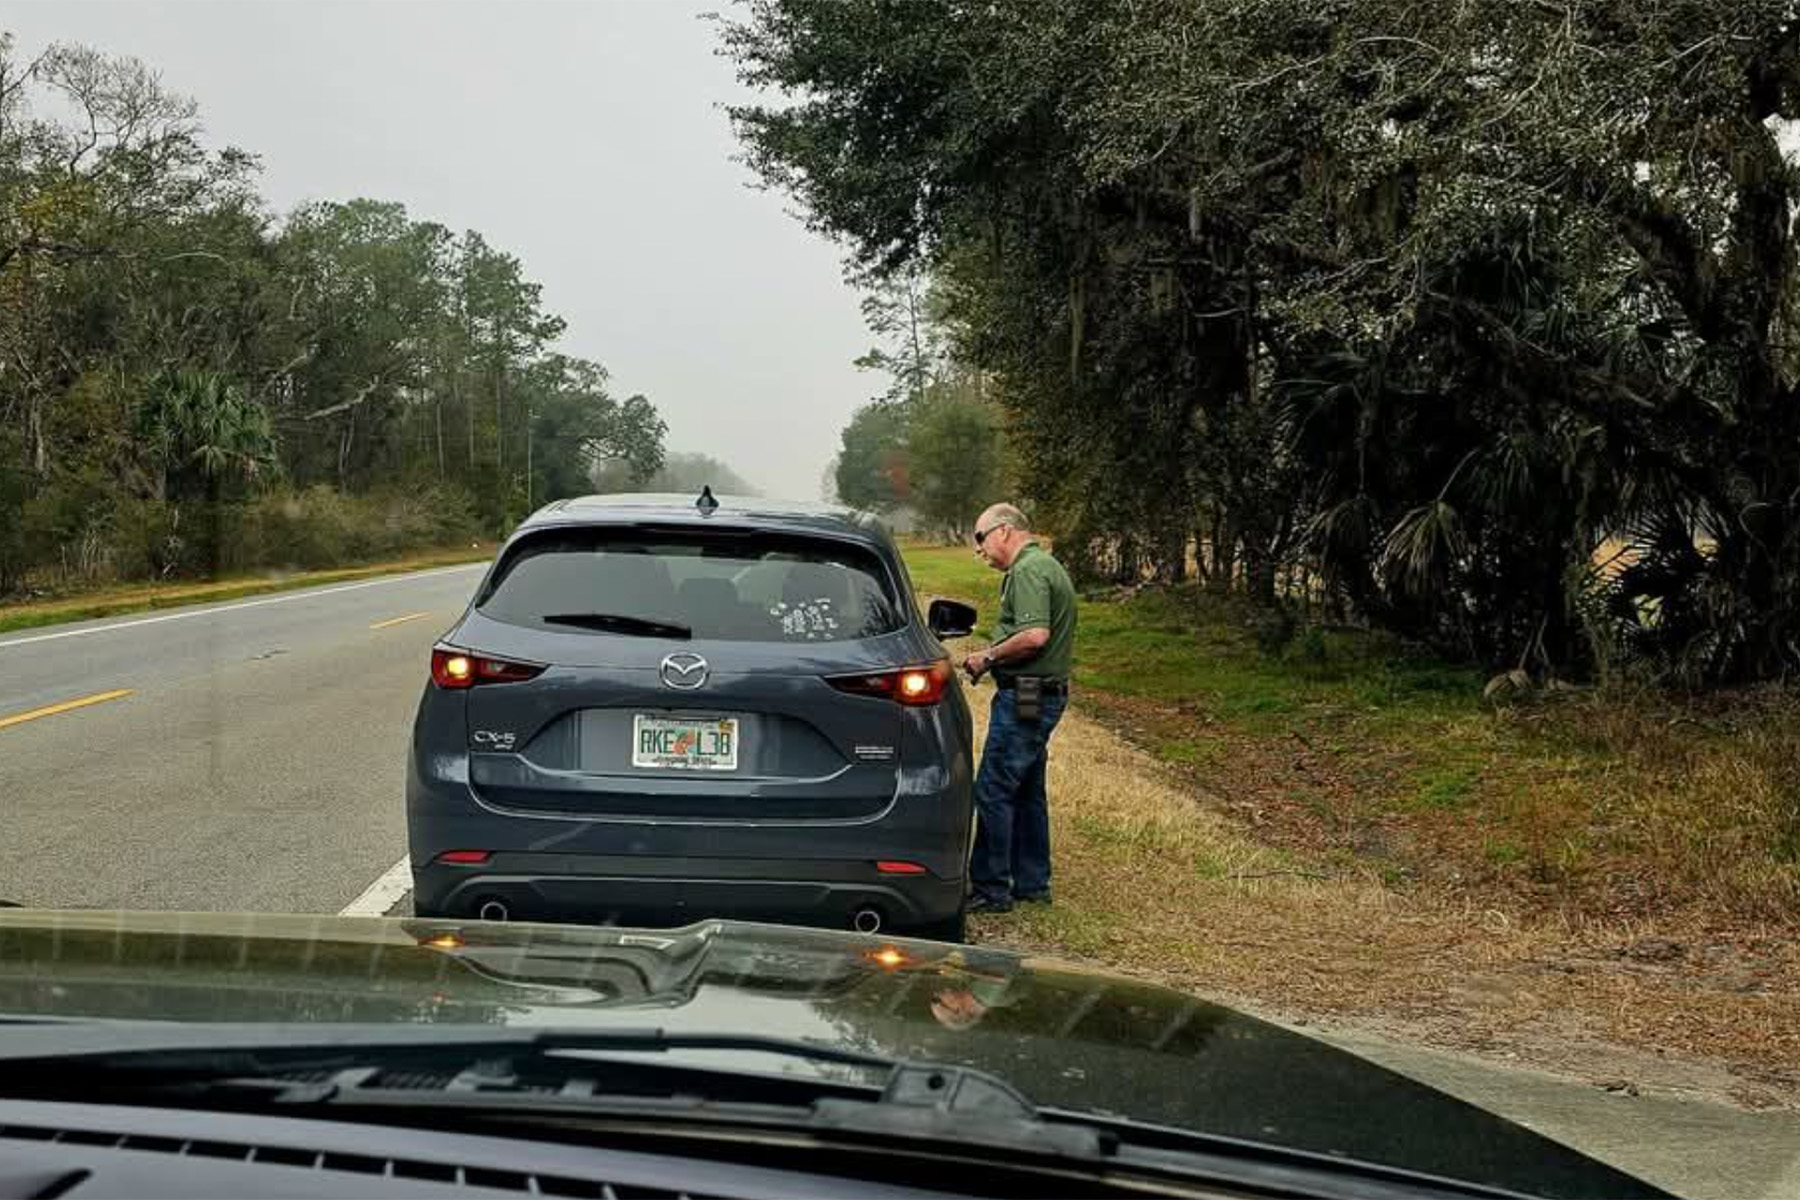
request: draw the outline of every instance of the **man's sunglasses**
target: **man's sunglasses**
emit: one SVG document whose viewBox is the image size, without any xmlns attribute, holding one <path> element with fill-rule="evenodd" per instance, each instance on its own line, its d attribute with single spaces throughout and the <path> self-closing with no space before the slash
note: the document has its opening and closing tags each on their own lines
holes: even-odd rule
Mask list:
<svg viewBox="0 0 1800 1200">
<path fill-rule="evenodd" d="M 982 546 L 986 538 L 997 530 L 1006 527 L 1004 522 L 998 522 L 984 530 L 976 530 L 973 535 L 975 545 L 978 547 Z"/>
</svg>

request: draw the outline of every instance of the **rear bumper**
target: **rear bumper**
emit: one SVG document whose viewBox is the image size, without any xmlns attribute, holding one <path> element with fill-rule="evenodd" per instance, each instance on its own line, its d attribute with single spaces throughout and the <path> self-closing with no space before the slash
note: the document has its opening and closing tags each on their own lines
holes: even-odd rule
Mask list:
<svg viewBox="0 0 1800 1200">
<path fill-rule="evenodd" d="M 519 852 L 498 854 L 481 866 L 414 862 L 415 911 L 425 916 L 478 917 L 487 904 L 499 902 L 509 920 L 568 920 L 639 925 L 681 924 L 716 917 L 849 928 L 859 910 L 873 909 L 884 927 L 918 927 L 950 919 L 963 908 L 965 881 L 928 875 L 883 875 L 869 862 L 826 863 L 815 860 L 718 859 L 671 860 L 602 855 L 563 855 Z"/>
<path fill-rule="evenodd" d="M 972 763 L 960 704 L 907 711 L 899 761 L 875 811 L 833 819 L 776 819 L 753 789 L 745 791 L 736 817 L 610 817 L 602 807 L 617 797 L 599 796 L 595 811 L 581 811 L 582 797 L 567 791 L 562 812 L 501 807 L 475 791 L 459 694 L 428 690 L 416 723 L 407 770 L 407 819 L 416 911 L 425 916 L 473 917 L 490 900 L 504 904 L 510 918 L 658 924 L 722 917 L 847 928 L 857 910 L 871 906 L 888 926 L 919 926 L 952 920 L 962 910 L 973 830 Z M 480 865 L 442 863 L 439 856 L 450 851 L 480 851 L 490 856 Z M 923 874 L 882 874 L 876 864 L 887 859 L 917 864 Z"/>
</svg>

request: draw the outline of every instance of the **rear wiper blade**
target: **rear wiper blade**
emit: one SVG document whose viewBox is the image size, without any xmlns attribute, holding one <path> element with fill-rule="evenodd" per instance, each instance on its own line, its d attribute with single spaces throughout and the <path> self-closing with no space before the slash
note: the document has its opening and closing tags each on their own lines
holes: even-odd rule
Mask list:
<svg viewBox="0 0 1800 1200">
<path fill-rule="evenodd" d="M 540 619 L 546 624 L 561 625 L 632 636 L 644 636 L 686 640 L 692 637 L 692 629 L 683 625 L 620 614 L 592 613 L 549 614 Z"/>
</svg>

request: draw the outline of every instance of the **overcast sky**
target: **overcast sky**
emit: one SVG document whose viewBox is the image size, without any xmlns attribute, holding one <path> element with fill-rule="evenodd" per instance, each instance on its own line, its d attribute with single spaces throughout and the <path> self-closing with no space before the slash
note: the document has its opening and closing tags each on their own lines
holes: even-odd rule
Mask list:
<svg viewBox="0 0 1800 1200">
<path fill-rule="evenodd" d="M 812 499 L 850 411 L 881 386 L 850 364 L 869 344 L 854 293 L 841 282 L 839 251 L 788 215 L 786 197 L 752 190 L 720 103 L 742 98 L 728 63 L 714 56 L 715 32 L 696 16 L 729 0 L 84 0 L 3 0 L 0 19 L 26 58 L 50 41 L 71 40 L 146 60 L 170 88 L 197 98 L 210 138 L 263 156 L 262 194 L 281 213 L 307 200 L 367 197 L 403 202 L 415 217 L 479 232 L 520 259 L 569 328 L 559 349 L 604 363 L 620 396 L 643 391 L 669 423 L 668 446 L 718 456 L 767 494 Z"/>
</svg>

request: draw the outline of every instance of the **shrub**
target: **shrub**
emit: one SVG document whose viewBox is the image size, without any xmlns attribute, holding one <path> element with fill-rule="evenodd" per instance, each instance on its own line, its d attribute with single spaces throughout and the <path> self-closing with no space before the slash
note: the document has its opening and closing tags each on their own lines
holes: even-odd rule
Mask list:
<svg viewBox="0 0 1800 1200">
<path fill-rule="evenodd" d="M 459 489 L 432 487 L 419 491 L 350 496 L 321 485 L 298 492 L 273 492 L 233 508 L 224 533 L 221 569 L 229 571 L 264 569 L 318 569 L 357 563 L 432 548 L 477 535 L 473 502 Z"/>
<path fill-rule="evenodd" d="M 107 583 L 193 578 L 266 570 L 312 570 L 359 564 L 476 539 L 482 531 L 473 500 L 461 489 L 436 485 L 357 496 L 318 486 L 298 491 L 282 489 L 239 502 L 152 499 L 112 495 L 79 477 L 69 477 L 35 492 L 21 487 L 0 488 L 0 596 L 19 593 L 36 580 L 59 590 L 77 590 Z"/>
</svg>

